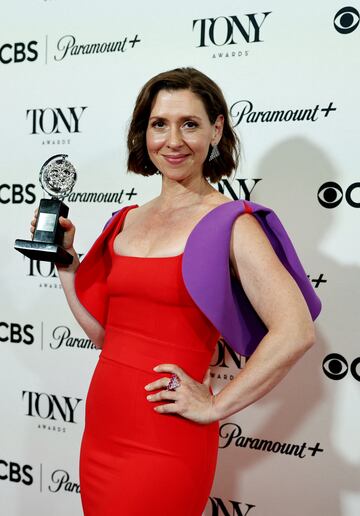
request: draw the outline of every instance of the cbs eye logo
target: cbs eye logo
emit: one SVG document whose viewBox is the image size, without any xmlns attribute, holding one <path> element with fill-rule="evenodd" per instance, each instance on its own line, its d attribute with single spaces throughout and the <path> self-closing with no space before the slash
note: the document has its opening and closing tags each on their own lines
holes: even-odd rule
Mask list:
<svg viewBox="0 0 360 516">
<path fill-rule="evenodd" d="M 355 208 L 360 208 L 360 182 L 356 182 L 349 185 L 344 192 L 342 188 L 339 184 L 335 182 L 330 181 L 321 185 L 317 193 L 317 197 L 319 202 L 323 207 L 328 209 L 335 208 L 340 205 L 344 197 L 348 205 Z"/>
<path fill-rule="evenodd" d="M 344 378 L 347 374 L 349 370 L 349 366 L 347 361 L 342 355 L 335 353 L 331 353 L 324 358 L 322 366 L 324 372 L 327 377 L 333 380 L 340 380 Z M 356 357 L 353 361 L 350 366 L 350 371 L 355 380 L 360 381 L 360 366 L 359 371 L 357 370 L 360 363 L 360 357 Z"/>
<path fill-rule="evenodd" d="M 334 26 L 337 31 L 342 34 L 348 34 L 352 32 L 357 28 L 359 24 L 360 16 L 359 11 L 353 7 L 348 6 L 341 9 L 335 14 L 334 21 Z"/>
</svg>

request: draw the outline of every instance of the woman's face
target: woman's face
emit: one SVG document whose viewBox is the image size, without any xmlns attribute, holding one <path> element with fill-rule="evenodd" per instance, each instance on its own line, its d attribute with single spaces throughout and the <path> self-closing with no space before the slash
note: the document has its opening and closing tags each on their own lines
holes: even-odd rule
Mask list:
<svg viewBox="0 0 360 516">
<path fill-rule="evenodd" d="M 175 180 L 180 180 L 202 174 L 203 163 L 207 157 L 210 144 L 218 143 L 222 135 L 223 123 L 223 116 L 219 114 L 215 124 L 211 124 L 201 98 L 189 90 L 160 90 L 156 97 L 151 110 L 146 133 L 146 141 L 148 153 L 152 162 L 163 175 Z"/>
</svg>

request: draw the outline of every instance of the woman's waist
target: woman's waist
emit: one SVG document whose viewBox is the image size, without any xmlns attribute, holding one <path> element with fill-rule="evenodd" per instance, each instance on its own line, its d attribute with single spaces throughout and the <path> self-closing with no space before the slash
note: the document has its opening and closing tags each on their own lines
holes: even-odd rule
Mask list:
<svg viewBox="0 0 360 516">
<path fill-rule="evenodd" d="M 112 296 L 109 300 L 108 312 L 106 326 L 110 328 L 115 328 L 121 330 L 125 330 L 144 335 L 150 338 L 154 338 L 166 341 L 177 342 L 180 346 L 182 341 L 189 340 L 193 343 L 197 341 L 206 343 L 213 340 L 218 335 L 218 331 L 211 322 L 196 305 L 189 306 L 180 304 L 170 304 L 142 299 L 137 296 L 133 297 Z"/>
<path fill-rule="evenodd" d="M 131 330 L 115 328 L 107 325 L 105 335 L 101 356 L 127 366 L 146 372 L 152 372 L 154 367 L 160 363 L 177 364 L 193 377 L 201 381 L 210 363 L 217 340 L 217 335 L 214 335 L 212 343 L 190 342 L 187 338 L 186 341 L 165 339 L 148 335 Z"/>
</svg>

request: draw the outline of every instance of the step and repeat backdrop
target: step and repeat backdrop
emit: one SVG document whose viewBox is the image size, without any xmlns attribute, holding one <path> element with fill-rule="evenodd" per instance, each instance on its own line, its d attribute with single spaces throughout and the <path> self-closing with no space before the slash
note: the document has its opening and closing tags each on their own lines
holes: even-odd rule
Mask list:
<svg viewBox="0 0 360 516">
<path fill-rule="evenodd" d="M 310 279 L 324 306 L 317 324 L 317 342 L 280 385 L 258 403 L 220 423 L 218 468 L 205 516 L 358 516 L 360 512 L 360 416 L 360 370 L 359 327 L 360 259 L 359 92 L 360 3 L 339 1 L 290 3 L 285 1 L 229 1 L 138 2 L 47 0 L 1 2 L 0 67 L 1 95 L 0 211 L 1 215 L 0 378 L 0 513 L 5 516 L 78 516 L 82 515 L 78 469 L 79 449 L 83 429 L 86 393 L 99 353 L 70 314 L 54 265 L 26 258 L 14 250 L 15 238 L 28 238 L 31 216 L 44 194 L 38 181 L 40 167 L 52 154 L 67 153 L 79 174 L 75 188 L 66 201 L 77 229 L 76 248 L 83 257 L 111 214 L 123 206 L 145 203 L 160 193 L 160 176 L 147 178 L 126 172 L 126 135 L 135 99 L 142 85 L 156 73 L 180 66 L 193 66 L 211 76 L 224 91 L 234 125 L 242 143 L 242 159 L 234 179 L 221 181 L 216 187 L 231 199 L 245 198 L 274 208 L 293 240 Z M 220 338 L 212 362 L 212 386 L 217 392 L 242 371 L 246 358 L 237 355 Z M 172 513 L 164 507 L 164 516 Z"/>
</svg>

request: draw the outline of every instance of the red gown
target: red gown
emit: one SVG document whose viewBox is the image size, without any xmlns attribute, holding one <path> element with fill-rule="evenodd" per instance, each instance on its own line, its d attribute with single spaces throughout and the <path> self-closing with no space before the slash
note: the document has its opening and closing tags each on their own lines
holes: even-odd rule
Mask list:
<svg viewBox="0 0 360 516">
<path fill-rule="evenodd" d="M 194 303 L 187 291 L 181 273 L 182 255 L 153 258 L 123 256 L 113 253 L 113 242 L 120 228 L 120 222 L 109 240 L 112 264 L 107 282 L 109 303 L 103 348 L 90 385 L 87 398 L 85 426 L 80 455 L 80 482 L 82 502 L 85 516 L 201 516 L 211 489 L 215 471 L 218 446 L 218 423 L 202 425 L 173 414 L 160 414 L 153 410 L 156 403 L 146 400 L 145 385 L 168 374 L 154 372 L 153 367 L 162 363 L 176 363 L 196 380 L 202 382 L 220 334 Z"/>
</svg>

